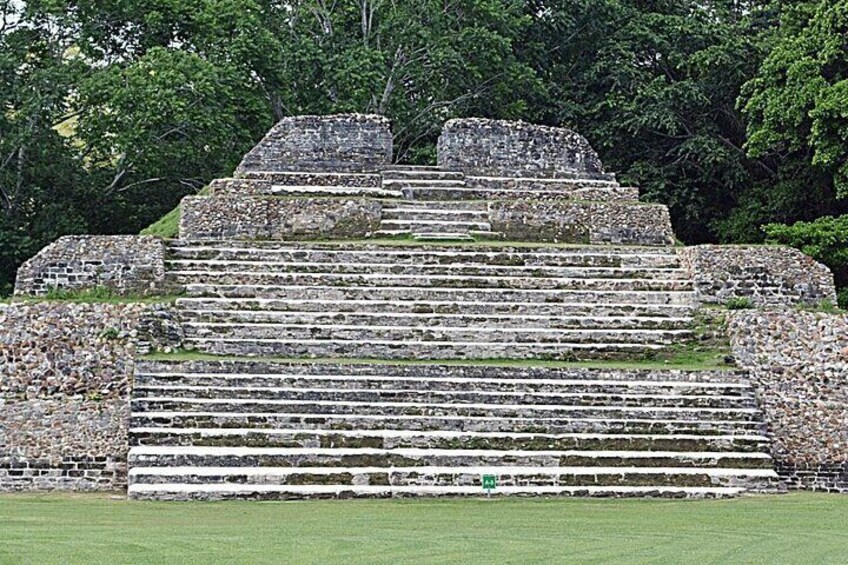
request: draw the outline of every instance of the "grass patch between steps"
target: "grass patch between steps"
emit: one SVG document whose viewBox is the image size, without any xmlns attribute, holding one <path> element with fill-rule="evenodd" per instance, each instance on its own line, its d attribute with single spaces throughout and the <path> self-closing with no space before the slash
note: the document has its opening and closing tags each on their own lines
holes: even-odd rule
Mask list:
<svg viewBox="0 0 848 565">
<path fill-rule="evenodd" d="M 294 363 L 339 364 L 415 365 L 523 367 L 578 368 L 652 370 L 665 369 L 688 370 L 731 370 L 737 368 L 727 361 L 727 352 L 722 349 L 711 349 L 695 350 L 682 347 L 672 349 L 653 358 L 638 358 L 626 361 L 612 361 L 598 360 L 572 361 L 525 359 L 496 359 L 430 360 L 402 359 L 398 360 L 363 358 L 300 358 L 267 356 L 259 357 L 217 355 L 194 351 L 178 351 L 171 353 L 153 353 L 138 358 L 142 360 L 161 361 L 244 361 Z"/>
<path fill-rule="evenodd" d="M 23 296 L 9 298 L 7 304 L 20 304 L 50 302 L 89 303 L 123 304 L 134 303 L 154 304 L 161 303 L 174 303 L 181 295 L 160 295 L 152 296 L 130 295 L 121 295 L 106 287 L 97 287 L 91 289 L 77 290 L 53 289 L 43 296 Z"/>
<path fill-rule="evenodd" d="M 844 563 L 848 548 L 845 532 L 848 497 L 811 493 L 700 501 L 640 499 L 622 500 L 492 498 L 401 500 L 317 500 L 301 502 L 136 502 L 126 500 L 122 494 L 0 494 L 0 522 L 3 532 L 0 554 L 1 563 L 345 563 L 349 564 L 424 563 Z"/>
</svg>

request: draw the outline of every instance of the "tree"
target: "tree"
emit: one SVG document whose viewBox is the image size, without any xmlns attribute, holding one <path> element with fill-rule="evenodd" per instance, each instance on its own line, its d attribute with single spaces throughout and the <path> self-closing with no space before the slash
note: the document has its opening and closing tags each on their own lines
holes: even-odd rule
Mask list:
<svg viewBox="0 0 848 565">
<path fill-rule="evenodd" d="M 848 0 L 818 0 L 814 2 L 804 2 L 785 8 L 781 15 L 781 25 L 770 53 L 755 76 L 745 85 L 743 94 L 744 110 L 749 122 L 747 147 L 752 156 L 757 157 L 773 154 L 788 155 L 806 162 L 831 177 L 833 190 L 838 198 L 848 197 L 848 114 L 844 111 L 848 104 Z"/>
</svg>

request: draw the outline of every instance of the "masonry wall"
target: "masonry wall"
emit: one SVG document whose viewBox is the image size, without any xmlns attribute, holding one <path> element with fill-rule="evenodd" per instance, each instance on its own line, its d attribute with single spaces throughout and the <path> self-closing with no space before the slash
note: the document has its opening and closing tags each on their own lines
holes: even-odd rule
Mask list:
<svg viewBox="0 0 848 565">
<path fill-rule="evenodd" d="M 0 306 L 0 491 L 35 490 L 119 490 L 126 486 L 127 429 L 129 414 L 129 400 L 137 335 L 136 327 L 147 307 L 139 304 L 81 304 L 45 302 Z"/>
<path fill-rule="evenodd" d="M 542 126 L 519 122 L 471 118 L 450 120 L 445 124 L 437 146 L 439 165 L 448 169 L 460 170 L 470 175 L 499 175 L 517 177 L 540 177 L 614 179 L 613 175 L 605 174 L 600 159 L 584 137 L 568 129 Z"/>
<path fill-rule="evenodd" d="M 489 203 L 489 221 L 493 231 L 499 232 L 505 239 L 519 241 L 595 244 L 661 245 L 673 245 L 674 237 L 667 207 L 659 205 L 615 202 L 575 202 L 563 201 L 515 200 Z"/>
<path fill-rule="evenodd" d="M 63 237 L 43 249 L 19 268 L 15 288 L 15 295 L 45 295 L 52 289 L 73 290 L 84 290 L 99 287 L 107 288 L 120 295 L 155 295 L 165 292 L 165 244 L 161 239 L 150 236 L 95 236 L 82 235 Z"/>
<path fill-rule="evenodd" d="M 790 309 L 772 311 L 753 310 L 730 312 L 729 329 L 733 350 L 739 366 L 748 369 L 765 412 L 770 432 L 773 436 L 773 455 L 779 472 L 790 488 L 848 492 L 848 315 L 807 312 Z"/>
<path fill-rule="evenodd" d="M 756 306 L 771 305 L 816 304 L 822 301 L 836 302 L 836 293 L 833 275 L 828 268 L 796 249 L 782 246 L 729 246 L 704 245 L 681 249 L 681 258 L 693 278 L 698 301 L 702 303 L 724 304 L 733 299 L 740 298 L 748 299 Z"/>
<path fill-rule="evenodd" d="M 253 172 L 285 171 L 356 172 L 374 171 L 391 162 L 392 154 L 392 138 L 389 121 L 382 116 L 358 114 L 340 114 L 323 116 L 308 115 L 285 118 L 275 125 L 265 137 L 244 158 L 236 171 L 237 175 Z"/>
<path fill-rule="evenodd" d="M 281 239 L 362 238 L 378 230 L 382 213 L 382 205 L 378 200 L 334 198 L 286 198 L 221 195 L 210 197 L 186 197 L 181 203 L 180 234 L 181 239 Z"/>
</svg>

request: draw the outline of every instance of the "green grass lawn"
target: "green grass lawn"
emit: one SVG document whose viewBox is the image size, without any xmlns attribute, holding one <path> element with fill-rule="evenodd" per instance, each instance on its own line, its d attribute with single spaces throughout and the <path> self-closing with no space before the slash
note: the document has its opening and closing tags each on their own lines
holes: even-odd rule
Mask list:
<svg viewBox="0 0 848 565">
<path fill-rule="evenodd" d="M 540 499 L 444 500 L 372 500 L 283 502 L 169 503 L 133 502 L 101 495 L 0 495 L 0 563 L 345 563 L 608 563 L 848 563 L 848 496 L 799 494 L 712 501 Z"/>
</svg>

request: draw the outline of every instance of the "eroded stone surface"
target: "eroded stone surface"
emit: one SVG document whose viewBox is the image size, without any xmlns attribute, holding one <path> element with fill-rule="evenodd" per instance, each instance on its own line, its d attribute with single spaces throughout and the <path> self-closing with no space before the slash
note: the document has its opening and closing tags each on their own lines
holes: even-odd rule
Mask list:
<svg viewBox="0 0 848 565">
<path fill-rule="evenodd" d="M 164 257 L 165 245 L 161 239 L 151 236 L 100 236 L 81 235 L 63 237 L 46 247 L 19 268 L 15 288 L 15 295 L 44 295 L 52 289 L 81 290 L 103 287 L 122 295 L 150 295 L 163 293 L 165 277 Z"/>
<path fill-rule="evenodd" d="M 388 120 L 383 116 L 359 114 L 339 114 L 325 116 L 305 115 L 285 118 L 275 125 L 259 144 L 246 155 L 235 173 L 297 170 L 302 171 L 363 172 L 375 171 L 392 161 L 392 137 Z"/>
<path fill-rule="evenodd" d="M 444 168 L 460 170 L 467 174 L 542 177 L 614 179 L 612 175 L 605 174 L 600 159 L 584 137 L 568 129 L 541 126 L 519 121 L 515 122 L 474 118 L 450 120 L 446 123 L 438 142 L 438 164 Z"/>
<path fill-rule="evenodd" d="M 701 245 L 680 250 L 682 261 L 692 275 L 699 301 L 703 303 L 726 303 L 733 298 L 747 298 L 755 305 L 789 305 L 801 303 L 814 305 L 823 300 L 836 304 L 836 294 L 833 276 L 829 269 L 796 249 L 783 246 L 737 246 Z"/>
<path fill-rule="evenodd" d="M 791 486 L 799 488 L 848 491 L 848 316 L 787 310 L 776 311 L 739 311 L 730 313 L 729 323 L 732 345 L 739 364 L 749 370 L 765 411 L 770 431 L 774 435 L 773 453 L 779 470 Z"/>
</svg>

